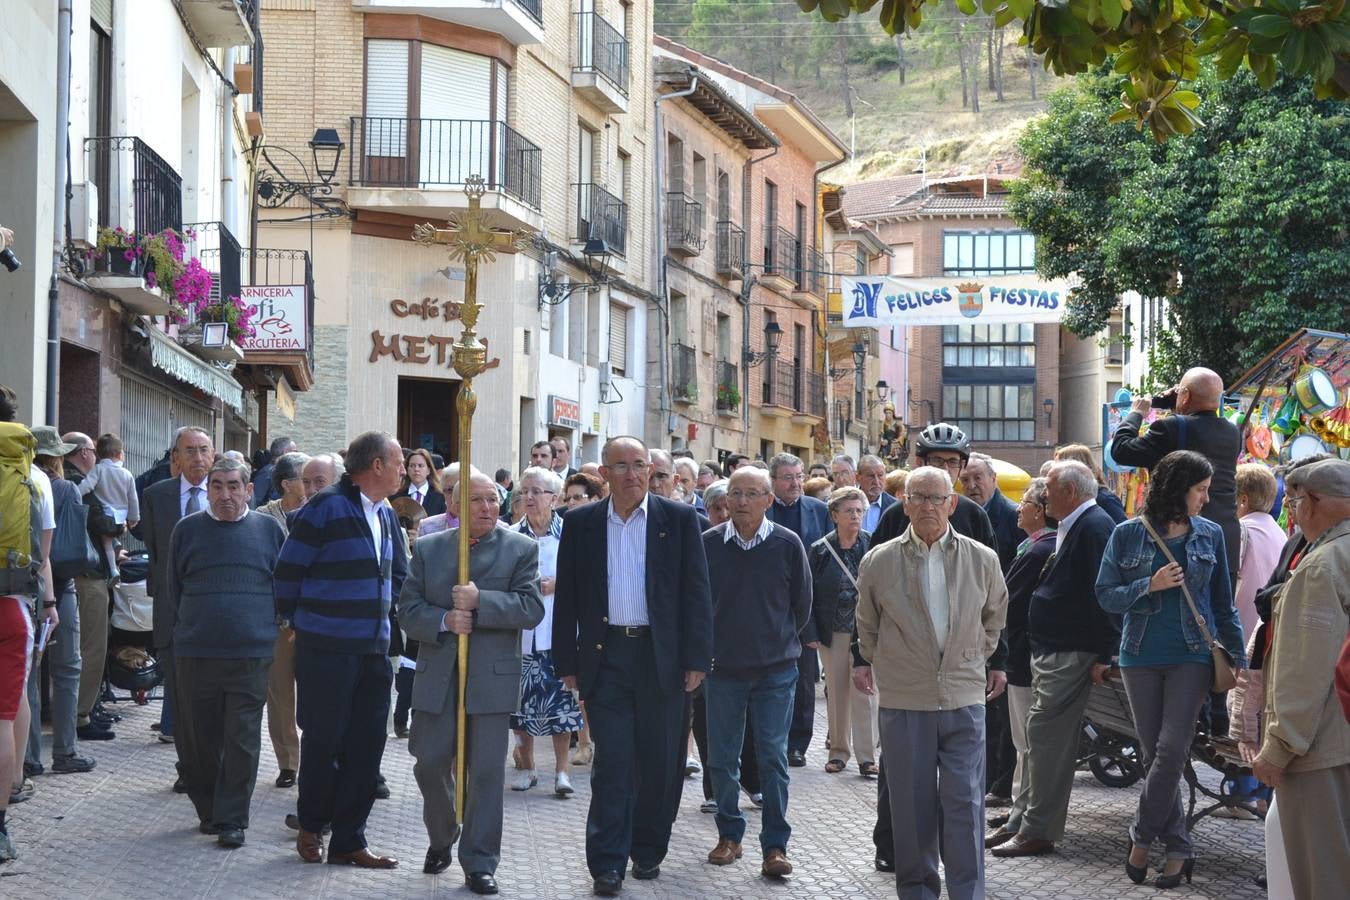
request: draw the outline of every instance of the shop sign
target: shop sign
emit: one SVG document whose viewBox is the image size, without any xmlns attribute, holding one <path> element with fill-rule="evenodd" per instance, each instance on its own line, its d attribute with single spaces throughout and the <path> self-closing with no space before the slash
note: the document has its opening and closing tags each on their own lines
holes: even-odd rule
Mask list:
<svg viewBox="0 0 1350 900">
<path fill-rule="evenodd" d="M 581 415 L 579 402 L 549 394 L 548 401 L 548 424 L 571 429 L 579 429 L 581 425 L 580 417 Z"/>
<path fill-rule="evenodd" d="M 841 278 L 844 327 L 860 327 L 1002 323 L 1059 323 L 1063 319 L 1072 285 L 1067 281 L 1043 281 L 1032 275 L 1010 275 L 979 278 L 912 279 L 879 276 Z"/>
<path fill-rule="evenodd" d="M 371 332 L 372 347 L 367 362 L 374 363 L 386 356 L 399 363 L 416 364 L 434 364 L 439 367 L 449 366 L 453 359 L 453 346 L 458 338 L 451 335 L 393 333 L 386 334 L 377 329 Z M 459 320 L 461 304 L 457 301 L 426 297 L 416 302 L 398 298 L 389 301 L 390 312 L 398 319 L 451 322 Z M 500 365 L 500 358 L 493 358 L 487 361 L 485 368 L 490 369 Z M 486 339 L 479 339 L 486 346 Z"/>
<path fill-rule="evenodd" d="M 237 343 L 244 352 L 307 352 L 309 345 L 306 286 L 302 285 L 246 285 L 241 287 L 241 301 L 255 308 L 255 335 L 243 337 Z"/>
</svg>

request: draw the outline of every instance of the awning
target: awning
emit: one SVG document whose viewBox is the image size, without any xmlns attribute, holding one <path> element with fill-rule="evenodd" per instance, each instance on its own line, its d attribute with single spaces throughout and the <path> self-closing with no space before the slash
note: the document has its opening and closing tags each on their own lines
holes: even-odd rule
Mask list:
<svg viewBox="0 0 1350 900">
<path fill-rule="evenodd" d="M 183 348 L 174 340 L 156 328 L 148 328 L 147 331 L 151 338 L 151 359 L 153 366 L 175 378 L 213 397 L 221 400 L 238 412 L 243 413 L 243 389 L 227 372 L 199 359 Z"/>
</svg>

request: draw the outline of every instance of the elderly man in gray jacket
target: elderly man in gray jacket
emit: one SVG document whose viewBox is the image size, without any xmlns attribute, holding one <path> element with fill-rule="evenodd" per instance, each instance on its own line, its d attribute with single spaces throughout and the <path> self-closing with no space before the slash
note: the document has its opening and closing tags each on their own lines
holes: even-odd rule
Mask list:
<svg viewBox="0 0 1350 900">
<path fill-rule="evenodd" d="M 985 897 L 982 834 L 984 785 L 985 700 L 997 684 L 986 672 L 986 661 L 996 648 L 1006 615 L 1007 591 L 996 554 L 986 546 L 956 533 L 948 522 L 957 500 L 947 471 L 927 466 L 916 469 L 906 482 L 905 511 L 911 524 L 900 536 L 871 550 L 860 563 L 857 623 L 860 653 L 872 666 L 855 673 L 863 690 L 877 686 L 882 749 L 890 771 L 890 812 L 893 826 L 897 896 L 903 900 L 937 900 L 940 894 L 939 847 L 945 868 L 948 894 L 954 900 L 981 900 Z"/>
<path fill-rule="evenodd" d="M 409 750 L 415 759 L 414 773 L 424 798 L 424 817 L 430 843 L 423 871 L 434 875 L 449 867 L 451 845 L 460 837 L 459 858 L 470 890 L 479 894 L 497 894 L 495 871 L 500 857 L 503 811 L 504 762 L 509 734 L 509 716 L 520 704 L 521 630 L 539 624 L 544 614 L 537 571 L 537 543 L 525 535 L 496 528 L 501 499 L 491 479 L 474 470 L 469 481 L 470 583 L 457 586 L 458 528 L 418 538 L 398 603 L 400 625 L 420 647 L 413 692 Z M 467 762 L 463 835 L 456 834 L 455 773 L 458 636 L 469 634 L 468 674 L 466 690 Z"/>
</svg>

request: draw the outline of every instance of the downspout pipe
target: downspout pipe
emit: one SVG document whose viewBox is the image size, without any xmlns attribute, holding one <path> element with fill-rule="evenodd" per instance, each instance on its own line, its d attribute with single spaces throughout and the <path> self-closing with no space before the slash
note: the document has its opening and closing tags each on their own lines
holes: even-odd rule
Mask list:
<svg viewBox="0 0 1350 900">
<path fill-rule="evenodd" d="M 65 228 L 67 217 L 69 166 L 68 158 L 72 16 L 72 0 L 60 0 L 58 11 L 57 38 L 57 99 L 54 124 L 55 140 L 54 152 L 55 186 L 53 213 L 53 241 L 52 264 L 48 296 L 45 422 L 58 426 L 58 399 L 60 350 L 59 275 L 65 242 Z"/>
<path fill-rule="evenodd" d="M 690 86 L 683 90 L 658 96 L 654 102 L 655 161 L 656 188 L 655 192 L 657 264 L 657 292 L 659 376 L 659 409 L 663 439 L 671 434 L 671 419 L 672 403 L 668 376 L 669 298 L 667 275 L 668 240 L 665 225 L 665 193 L 666 177 L 664 151 L 666 140 L 662 128 L 661 104 L 666 101 L 691 96 L 697 88 L 700 76 L 690 69 Z"/>
<path fill-rule="evenodd" d="M 759 276 L 746 273 L 742 280 L 740 299 L 742 307 L 743 352 L 741 369 L 742 391 L 741 415 L 746 443 L 743 451 L 749 455 L 749 428 L 750 368 L 746 363 L 746 355 L 750 350 L 750 302 L 752 289 Z M 746 229 L 741 263 L 747 271 L 751 266 L 748 257 L 750 238 L 751 199 L 752 195 L 751 170 L 754 166 L 778 154 L 781 144 L 763 156 L 747 160 L 743 173 L 742 186 L 742 211 L 741 220 Z"/>
<path fill-rule="evenodd" d="M 820 201 L 819 181 L 822 174 L 843 164 L 851 159 L 851 153 L 847 153 L 838 160 L 814 170 L 812 192 L 817 211 L 812 223 L 813 231 L 813 248 L 821 243 L 823 218 L 823 207 Z M 831 360 L 829 352 L 828 331 L 828 305 L 819 318 L 813 316 L 813 328 L 822 345 L 823 371 L 828 372 Z M 835 410 L 833 381 L 826 377 L 826 415 L 827 427 Z M 828 256 L 827 268 L 833 266 L 833 255 Z M 830 436 L 832 442 L 834 432 Z"/>
<path fill-rule="evenodd" d="M 236 184 L 237 160 L 233 151 L 234 101 L 228 89 L 221 88 L 220 108 L 220 173 L 221 219 L 232 234 L 239 234 L 238 211 Z M 232 73 L 236 54 L 235 48 L 227 48 L 224 54 L 224 71 Z"/>
</svg>

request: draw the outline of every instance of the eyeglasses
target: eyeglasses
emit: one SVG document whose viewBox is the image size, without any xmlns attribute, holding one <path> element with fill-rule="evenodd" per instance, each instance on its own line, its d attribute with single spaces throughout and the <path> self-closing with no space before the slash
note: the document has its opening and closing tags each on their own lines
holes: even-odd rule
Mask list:
<svg viewBox="0 0 1350 900">
<path fill-rule="evenodd" d="M 640 475 L 645 475 L 650 468 L 649 463 L 643 461 L 639 461 L 631 464 L 625 463 L 618 463 L 613 465 L 605 466 L 609 471 L 618 476 L 625 476 L 631 472 Z"/>
<path fill-rule="evenodd" d="M 726 495 L 729 500 L 738 502 L 744 500 L 753 500 L 768 496 L 768 492 L 760 491 L 749 491 L 735 490 L 733 491 L 728 491 Z"/>
<path fill-rule="evenodd" d="M 526 489 L 522 489 L 521 494 L 528 497 L 532 497 L 549 496 L 555 494 L 556 492 L 549 490 L 537 488 L 530 488 Z"/>
<path fill-rule="evenodd" d="M 922 506 L 927 505 L 936 507 L 944 504 L 950 500 L 952 494 L 942 495 L 912 494 L 906 494 L 906 500 L 918 506 Z"/>
<path fill-rule="evenodd" d="M 1021 500 L 1021 504 L 1031 504 L 1040 508 L 1043 509 L 1045 508 L 1045 504 L 1039 501 L 1026 497 Z"/>
<path fill-rule="evenodd" d="M 959 457 L 955 458 L 934 458 L 930 456 L 926 458 L 926 464 L 946 469 L 959 469 L 963 468 L 965 461 Z"/>
<path fill-rule="evenodd" d="M 651 480 L 658 481 L 664 481 L 672 478 L 672 473 L 656 471 L 653 471 L 649 476 Z"/>
<path fill-rule="evenodd" d="M 800 482 L 804 481 L 804 475 L 799 472 L 794 474 L 782 473 L 774 476 L 774 480 L 777 480 L 793 482 Z"/>
<path fill-rule="evenodd" d="M 585 502 L 588 498 L 585 493 L 580 493 L 578 494 L 570 494 L 566 496 L 566 502 L 570 503 L 575 502 Z"/>
</svg>

